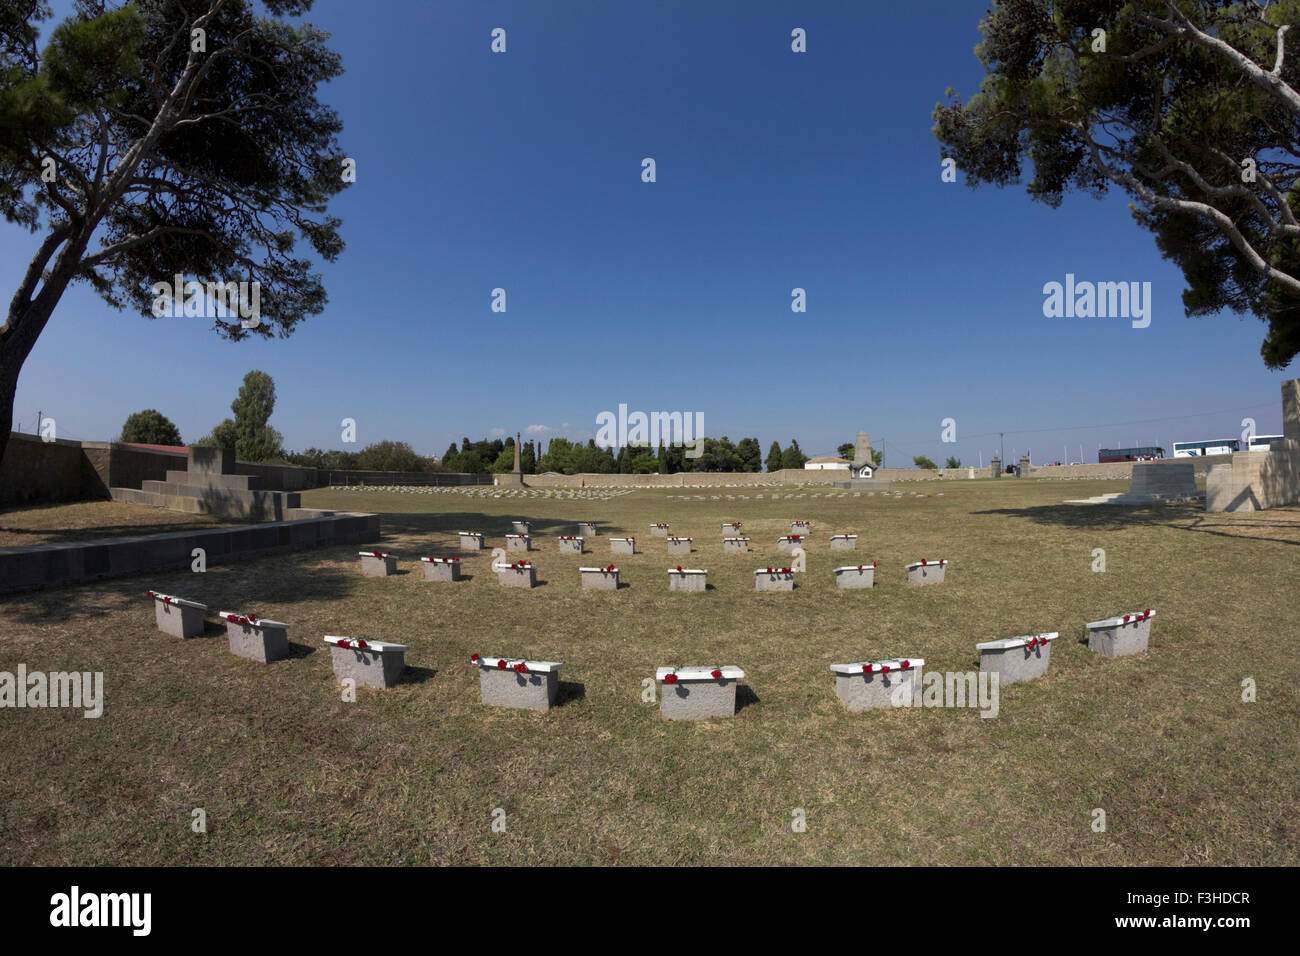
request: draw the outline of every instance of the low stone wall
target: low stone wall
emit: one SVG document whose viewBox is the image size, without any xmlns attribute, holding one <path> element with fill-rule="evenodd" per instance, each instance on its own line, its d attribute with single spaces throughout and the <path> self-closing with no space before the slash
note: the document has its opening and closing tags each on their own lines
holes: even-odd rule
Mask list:
<svg viewBox="0 0 1300 956">
<path fill-rule="evenodd" d="M 204 548 L 208 565 L 227 563 L 258 556 L 326 546 L 374 542 L 381 536 L 379 515 L 341 513 L 306 516 L 296 520 L 161 534 L 30 546 L 0 549 L 0 592 L 12 592 L 67 585 L 87 580 L 125 576 L 155 570 L 188 570 L 191 566 L 194 548 Z"/>
</svg>

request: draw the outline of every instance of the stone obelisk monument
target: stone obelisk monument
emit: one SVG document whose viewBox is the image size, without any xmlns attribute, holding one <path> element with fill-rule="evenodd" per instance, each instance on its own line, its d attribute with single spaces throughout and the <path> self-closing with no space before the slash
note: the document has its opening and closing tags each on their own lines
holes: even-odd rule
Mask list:
<svg viewBox="0 0 1300 956">
<path fill-rule="evenodd" d="M 521 435 L 517 433 L 514 448 L 514 458 L 513 469 L 508 479 L 504 475 L 497 483 L 503 485 L 507 485 L 519 487 L 524 487 L 521 463 Z"/>
</svg>

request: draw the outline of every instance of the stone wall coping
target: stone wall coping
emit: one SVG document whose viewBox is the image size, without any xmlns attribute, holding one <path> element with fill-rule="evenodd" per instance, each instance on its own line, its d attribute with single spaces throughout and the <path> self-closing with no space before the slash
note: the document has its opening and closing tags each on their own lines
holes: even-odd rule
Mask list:
<svg viewBox="0 0 1300 956">
<path fill-rule="evenodd" d="M 460 563 L 461 559 L 457 557 L 421 557 L 420 560 L 427 563 L 442 563 L 446 564 L 455 563 Z"/>
<path fill-rule="evenodd" d="M 706 569 L 688 569 L 677 567 L 679 568 L 670 568 L 667 573 L 672 574 L 706 574 L 708 573 Z"/>
<path fill-rule="evenodd" d="M 156 601 L 161 601 L 165 604 L 182 606 L 207 612 L 207 606 L 199 603 L 181 599 L 174 596 L 164 594 L 150 590 L 146 592 L 146 596 L 152 598 Z"/>
<path fill-rule="evenodd" d="M 480 668 L 490 670 L 513 670 L 517 664 L 522 664 L 526 667 L 528 672 L 545 673 L 551 673 L 558 672 L 563 666 L 562 662 L 540 661 L 534 661 L 521 658 L 504 658 L 493 655 L 472 655 L 471 661 L 478 664 Z"/>
<path fill-rule="evenodd" d="M 218 615 L 221 620 L 232 623 L 242 623 L 247 622 L 248 626 L 260 629 L 265 627 L 282 628 L 287 629 L 290 625 L 286 623 L 235 612 L 221 611 Z"/>
<path fill-rule="evenodd" d="M 700 666 L 692 666 L 676 668 L 672 667 L 659 667 L 656 671 L 656 679 L 661 681 L 670 674 L 675 675 L 679 681 L 691 681 L 718 680 L 712 675 L 716 670 L 722 674 L 720 679 L 735 680 L 744 678 L 744 672 L 740 667 L 727 665 L 722 667 Z"/>
<path fill-rule="evenodd" d="M 907 565 L 907 570 L 912 570 L 920 567 L 933 565 L 940 566 L 944 566 L 948 563 L 948 559 L 931 560 L 927 559 L 926 560 L 913 562 Z"/>
<path fill-rule="evenodd" d="M 849 571 L 861 571 L 869 568 L 874 570 L 877 566 L 876 562 L 871 562 L 853 566 L 843 566 L 835 568 L 834 571 L 836 574 Z"/>
<path fill-rule="evenodd" d="M 1060 637 L 1058 631 L 1041 634 L 1020 636 L 980 643 L 976 645 L 976 650 L 1005 650 L 1028 645 L 1045 644 Z"/>
<path fill-rule="evenodd" d="M 342 636 L 333 636 L 327 635 L 323 637 L 324 643 L 346 649 L 372 651 L 378 653 L 405 652 L 410 648 L 404 645 L 380 641 L 365 640 L 365 647 L 355 647 L 351 645 L 365 639 Z"/>
<path fill-rule="evenodd" d="M 1100 629 L 1121 626 L 1127 623 L 1135 623 L 1147 618 L 1154 617 L 1157 613 L 1151 609 L 1124 615 L 1119 615 L 1103 620 L 1087 623 L 1086 627 L 1090 629 Z"/>
<path fill-rule="evenodd" d="M 830 665 L 830 670 L 837 674 L 849 676 L 864 673 L 885 673 L 887 667 L 889 672 L 920 669 L 925 663 L 924 659 L 916 658 L 906 658 L 904 659 L 889 659 L 877 661 L 865 661 L 853 663 Z M 906 669 L 902 666 L 907 663 Z"/>
</svg>

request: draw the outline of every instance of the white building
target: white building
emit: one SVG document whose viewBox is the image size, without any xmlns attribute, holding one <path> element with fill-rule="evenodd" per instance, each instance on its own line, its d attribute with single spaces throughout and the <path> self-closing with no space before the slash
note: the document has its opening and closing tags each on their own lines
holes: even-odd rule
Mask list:
<svg viewBox="0 0 1300 956">
<path fill-rule="evenodd" d="M 851 463 L 848 459 L 837 457 L 816 457 L 807 460 L 804 466 L 804 470 L 840 470 L 849 471 Z"/>
</svg>

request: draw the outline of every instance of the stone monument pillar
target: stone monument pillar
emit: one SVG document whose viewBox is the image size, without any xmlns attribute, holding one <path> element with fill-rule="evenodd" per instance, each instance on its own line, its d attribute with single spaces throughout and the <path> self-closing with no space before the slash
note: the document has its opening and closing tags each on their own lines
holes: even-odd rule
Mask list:
<svg viewBox="0 0 1300 956">
<path fill-rule="evenodd" d="M 1002 473 L 1002 464 L 1001 459 L 995 456 L 991 459 L 990 470 L 990 476 L 994 478 L 999 478 Z"/>
<path fill-rule="evenodd" d="M 1031 472 L 1030 458 L 1026 455 L 1022 455 L 1019 461 L 1017 469 L 1017 477 L 1029 477 Z"/>
</svg>

